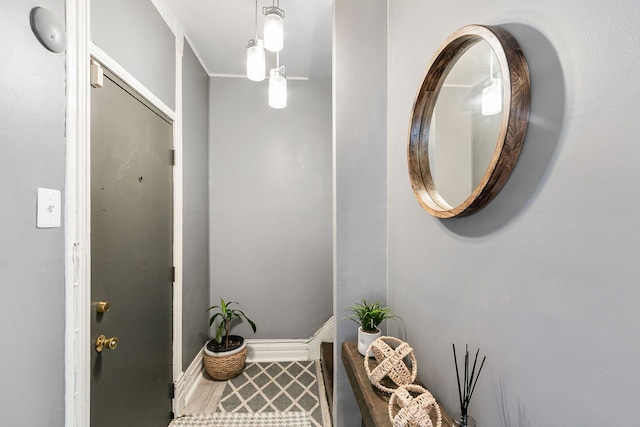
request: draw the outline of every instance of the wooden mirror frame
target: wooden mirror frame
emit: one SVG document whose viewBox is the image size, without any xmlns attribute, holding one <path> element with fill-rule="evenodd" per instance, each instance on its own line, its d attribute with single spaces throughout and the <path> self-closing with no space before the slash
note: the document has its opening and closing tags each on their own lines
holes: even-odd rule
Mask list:
<svg viewBox="0 0 640 427">
<path fill-rule="evenodd" d="M 433 216 L 440 218 L 448 218 L 467 215 L 477 212 L 488 204 L 503 187 L 516 163 L 526 132 L 528 122 L 530 99 L 530 78 L 526 60 L 518 43 L 510 33 L 500 27 L 475 25 L 468 25 L 454 32 L 440 47 L 433 57 L 413 105 L 407 148 L 409 175 L 414 194 L 422 207 Z M 492 48 L 497 58 L 503 78 L 502 99 L 503 97 L 502 118 L 497 143 L 490 163 L 480 182 L 467 199 L 458 206 L 451 207 L 439 194 L 434 184 L 429 165 L 429 138 L 433 113 L 440 90 L 450 70 L 461 56 L 473 45 L 480 40 L 486 41 Z"/>
</svg>

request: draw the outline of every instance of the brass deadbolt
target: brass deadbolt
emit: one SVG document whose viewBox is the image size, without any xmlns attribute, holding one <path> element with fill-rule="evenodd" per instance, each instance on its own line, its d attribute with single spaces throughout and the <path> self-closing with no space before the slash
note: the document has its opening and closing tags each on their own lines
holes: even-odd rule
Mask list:
<svg viewBox="0 0 640 427">
<path fill-rule="evenodd" d="M 110 309 L 110 303 L 105 301 L 100 301 L 97 306 L 97 312 L 100 313 L 107 313 Z"/>
<path fill-rule="evenodd" d="M 116 349 L 116 348 L 118 344 L 118 338 L 116 337 L 108 338 L 104 335 L 100 335 L 97 339 L 95 344 L 95 348 L 97 352 L 102 352 L 102 350 L 106 348 L 107 349 L 112 350 Z"/>
</svg>

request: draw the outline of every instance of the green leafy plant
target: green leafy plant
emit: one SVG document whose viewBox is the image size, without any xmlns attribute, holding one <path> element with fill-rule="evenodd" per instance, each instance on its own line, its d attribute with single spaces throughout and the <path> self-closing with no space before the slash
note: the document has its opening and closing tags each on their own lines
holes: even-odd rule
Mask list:
<svg viewBox="0 0 640 427">
<path fill-rule="evenodd" d="M 214 314 L 210 317 L 209 326 L 213 325 L 216 319 L 220 317 L 220 324 L 217 326 L 215 339 L 218 344 L 222 344 L 223 335 L 225 339 L 224 349 L 229 348 L 229 338 L 232 321 L 236 319 L 245 320 L 249 323 L 254 333 L 256 332 L 256 324 L 246 316 L 243 311 L 236 308 L 229 307 L 234 304 L 239 306 L 239 302 L 226 302 L 220 297 L 220 305 L 215 305 L 209 308 L 205 311 L 214 311 Z"/>
<path fill-rule="evenodd" d="M 378 332 L 378 325 L 383 321 L 389 319 L 395 319 L 399 317 L 392 314 L 390 308 L 383 305 L 380 302 L 370 303 L 363 299 L 361 304 L 354 304 L 347 307 L 351 314 L 343 318 L 344 319 L 352 320 L 360 326 L 364 332 L 370 333 L 374 333 Z"/>
</svg>

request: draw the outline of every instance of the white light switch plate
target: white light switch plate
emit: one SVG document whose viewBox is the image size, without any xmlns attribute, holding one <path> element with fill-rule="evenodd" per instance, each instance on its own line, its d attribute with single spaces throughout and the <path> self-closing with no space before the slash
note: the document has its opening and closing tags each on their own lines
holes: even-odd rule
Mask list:
<svg viewBox="0 0 640 427">
<path fill-rule="evenodd" d="M 59 190 L 38 188 L 37 203 L 37 228 L 55 228 L 61 226 L 61 194 Z"/>
</svg>

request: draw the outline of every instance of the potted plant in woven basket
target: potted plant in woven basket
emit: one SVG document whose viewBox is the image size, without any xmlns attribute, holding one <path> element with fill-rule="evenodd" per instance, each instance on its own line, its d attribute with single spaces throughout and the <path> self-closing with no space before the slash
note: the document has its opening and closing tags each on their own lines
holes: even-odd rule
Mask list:
<svg viewBox="0 0 640 427">
<path fill-rule="evenodd" d="M 256 330 L 256 324 L 246 316 L 242 310 L 230 307 L 233 305 L 239 305 L 236 301 L 225 302 L 221 297 L 219 305 L 214 305 L 206 310 L 213 313 L 210 318 L 209 325 L 213 325 L 216 320 L 220 320 L 216 330 L 215 338 L 207 342 L 205 349 L 204 361 L 205 369 L 210 376 L 215 380 L 224 381 L 239 375 L 243 370 L 245 365 L 247 353 L 247 346 L 243 337 L 238 335 L 231 335 L 230 332 L 233 321 L 237 320 L 241 321 L 246 319 L 255 334 Z"/>
<path fill-rule="evenodd" d="M 358 350 L 360 354 L 364 356 L 371 343 L 381 336 L 381 332 L 378 327 L 382 321 L 389 319 L 395 319 L 399 317 L 392 314 L 391 309 L 385 306 L 380 302 L 369 303 L 363 299 L 361 304 L 354 304 L 347 307 L 351 314 L 343 319 L 348 319 L 353 321 L 359 325 L 358 332 Z M 373 356 L 369 353 L 368 358 Z"/>
</svg>

